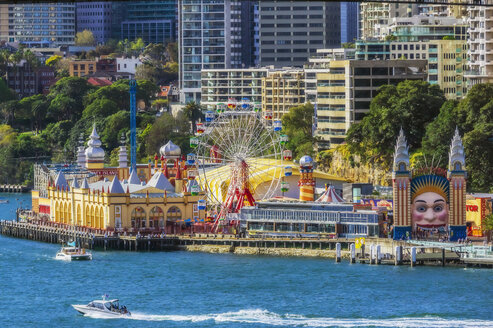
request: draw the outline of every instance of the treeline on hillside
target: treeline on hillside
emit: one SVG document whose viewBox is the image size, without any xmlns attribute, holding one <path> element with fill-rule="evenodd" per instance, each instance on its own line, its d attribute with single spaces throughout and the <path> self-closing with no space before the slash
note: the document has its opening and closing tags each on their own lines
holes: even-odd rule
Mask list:
<svg viewBox="0 0 493 328">
<path fill-rule="evenodd" d="M 344 147 L 353 155 L 358 155 L 364 163 L 369 163 L 391 171 L 395 144 L 400 128 L 404 130 L 411 153 L 411 164 L 418 167 L 433 165 L 447 167 L 451 140 L 457 127 L 461 135 L 465 151 L 468 180 L 468 190 L 472 191 L 493 192 L 493 84 L 478 84 L 473 86 L 461 101 L 447 101 L 438 86 L 420 81 L 404 81 L 395 86 L 389 85 L 381 87 L 377 96 L 372 99 L 369 112 L 359 124 L 355 124 L 349 129 Z"/>
<path fill-rule="evenodd" d="M 87 83 L 86 79 L 77 77 L 66 77 L 59 80 L 50 90 L 48 95 L 37 95 L 19 100 L 6 100 L 0 104 L 0 138 L 0 182 L 5 183 L 24 183 L 32 186 L 33 176 L 32 163 L 37 161 L 54 162 L 70 162 L 74 160 L 80 137 L 86 142 L 95 123 L 106 153 L 106 164 L 117 165 L 117 151 L 122 133 L 129 141 L 129 89 L 128 80 L 120 80 L 109 86 L 96 88 Z M 152 100 L 159 89 L 153 82 L 146 80 L 138 80 L 136 100 L 145 104 L 146 110 L 139 110 L 137 116 L 137 139 L 138 143 L 137 156 L 139 162 L 147 162 L 148 156 L 157 153 L 160 146 L 170 140 L 178 144 L 185 152 L 189 150 L 189 135 L 191 115 L 197 116 L 201 108 L 195 104 L 190 104 L 184 114 L 174 117 L 167 113 L 158 116 Z M 0 90 L 6 86 L 0 78 Z"/>
</svg>

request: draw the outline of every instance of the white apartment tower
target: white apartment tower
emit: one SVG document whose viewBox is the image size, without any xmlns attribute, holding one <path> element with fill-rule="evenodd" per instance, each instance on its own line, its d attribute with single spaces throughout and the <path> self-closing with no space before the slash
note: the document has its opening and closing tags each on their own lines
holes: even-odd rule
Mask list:
<svg viewBox="0 0 493 328">
<path fill-rule="evenodd" d="M 181 0 L 178 5 L 179 53 L 179 62 L 180 70 L 179 83 L 181 91 L 180 100 L 184 104 L 191 101 L 200 102 L 201 96 L 201 69 L 217 69 L 240 68 L 242 64 L 242 28 L 241 23 L 242 5 L 241 1 L 231 0 Z"/>
<path fill-rule="evenodd" d="M 400 3 L 365 2 L 360 3 L 360 15 L 359 20 L 360 38 L 364 40 L 378 39 L 382 37 L 379 28 L 382 25 L 388 25 L 393 18 L 402 17 L 411 17 L 414 15 L 418 14 L 418 6 L 414 4 Z"/>
<path fill-rule="evenodd" d="M 468 87 L 480 83 L 493 82 L 493 7 L 472 6 L 468 8 L 469 40 L 468 38 L 469 48 L 468 54 L 469 58 L 469 67 L 470 71 L 465 74 L 468 82 Z"/>
</svg>

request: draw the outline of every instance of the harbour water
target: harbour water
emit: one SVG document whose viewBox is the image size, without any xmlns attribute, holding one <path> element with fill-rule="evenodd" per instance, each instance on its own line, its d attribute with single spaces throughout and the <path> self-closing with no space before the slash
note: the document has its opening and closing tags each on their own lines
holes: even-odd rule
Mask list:
<svg viewBox="0 0 493 328">
<path fill-rule="evenodd" d="M 53 260 L 59 246 L 0 236 L 0 327 L 136 327 L 306 327 L 493 327 L 493 270 L 487 269 L 441 268 L 437 267 L 379 266 L 339 263 L 325 259 L 247 256 L 180 252 L 93 252 L 94 261 L 69 263 Z M 70 305 L 87 303 L 103 294 L 119 299 L 132 313 L 132 317 L 127 319 L 80 316 Z M 0 204 L 1 219 L 15 219 L 15 209 L 21 201 L 25 207 L 29 202 L 29 195 L 0 194 L 0 198 L 9 197 L 9 204 Z"/>
</svg>

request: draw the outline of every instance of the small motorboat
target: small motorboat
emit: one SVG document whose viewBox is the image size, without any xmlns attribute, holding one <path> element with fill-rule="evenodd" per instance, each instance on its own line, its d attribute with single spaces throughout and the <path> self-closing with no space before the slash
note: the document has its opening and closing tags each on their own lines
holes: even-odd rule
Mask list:
<svg viewBox="0 0 493 328">
<path fill-rule="evenodd" d="M 81 248 L 73 246 L 70 246 L 66 247 L 62 247 L 60 251 L 56 254 L 56 259 L 59 260 L 73 261 L 88 260 L 92 260 L 92 255 L 89 251 L 88 253 L 84 248 Z"/>
<path fill-rule="evenodd" d="M 132 314 L 127 310 L 126 306 L 119 306 L 119 300 L 117 299 L 108 300 L 104 295 L 102 300 L 95 300 L 86 305 L 72 305 L 72 307 L 80 313 L 85 315 L 88 314 L 105 315 L 121 317 L 128 317 Z"/>
</svg>

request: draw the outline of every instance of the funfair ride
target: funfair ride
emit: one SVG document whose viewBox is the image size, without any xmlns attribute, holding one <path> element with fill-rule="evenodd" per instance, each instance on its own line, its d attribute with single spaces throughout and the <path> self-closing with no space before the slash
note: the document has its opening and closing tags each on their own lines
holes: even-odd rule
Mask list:
<svg viewBox="0 0 493 328">
<path fill-rule="evenodd" d="M 280 192 L 284 173 L 282 161 L 285 155 L 284 147 L 287 141 L 287 137 L 281 134 L 281 121 L 272 121 L 272 113 L 260 111 L 260 105 L 251 103 L 245 99 L 240 102 L 231 100 L 227 104 L 219 103 L 215 112 L 209 110 L 205 115 L 205 121 L 196 124 L 196 136 L 191 138 L 190 143 L 195 152 L 187 156 L 194 161 L 198 173 L 197 178 L 198 182 L 207 192 L 209 206 L 218 208 L 213 225 L 213 231 L 217 231 L 220 223 L 239 224 L 238 220 L 233 220 L 234 216 L 230 214 L 239 212 L 244 205 L 255 206 L 255 199 L 264 199 L 273 197 Z"/>
</svg>

